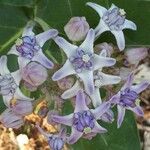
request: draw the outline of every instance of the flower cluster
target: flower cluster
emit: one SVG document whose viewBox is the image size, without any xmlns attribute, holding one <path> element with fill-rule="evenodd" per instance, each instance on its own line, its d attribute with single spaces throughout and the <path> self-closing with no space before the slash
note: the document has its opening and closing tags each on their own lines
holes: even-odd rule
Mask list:
<svg viewBox="0 0 150 150">
<path fill-rule="evenodd" d="M 130 110 L 142 117 L 143 112 L 140 106 L 136 103 L 139 94 L 149 86 L 149 82 L 145 81 L 137 85 L 133 85 L 133 82 L 135 71 L 133 70 L 129 73 L 125 82 L 121 89 L 110 94 L 109 97 L 104 100 L 101 95 L 101 88 L 120 83 L 122 78 L 117 74 L 112 74 L 104 70 L 111 70 L 110 68 L 115 67 L 116 59 L 111 57 L 114 51 L 113 47 L 106 43 L 95 46 L 94 42 L 104 31 L 110 31 L 115 36 L 119 50 L 125 50 L 125 38 L 122 30 L 127 28 L 129 29 L 136 30 L 136 26 L 133 22 L 126 19 L 126 12 L 113 4 L 108 10 L 100 5 L 94 3 L 88 2 L 87 5 L 94 9 L 98 13 L 101 18 L 98 25 L 95 29 L 91 29 L 85 17 L 74 17 L 65 25 L 64 29 L 67 36 L 72 43 L 68 42 L 65 38 L 58 36 L 58 31 L 55 29 L 50 29 L 37 35 L 32 31 L 34 26 L 27 25 L 24 30 L 21 37 L 17 40 L 10 50 L 7 55 L 13 54 L 17 56 L 19 67 L 18 71 L 10 72 L 7 66 L 7 56 L 3 55 L 0 59 L 0 93 L 7 108 L 0 116 L 0 120 L 7 128 L 18 128 L 22 126 L 24 122 L 24 117 L 32 112 L 35 98 L 31 98 L 24 95 L 20 87 L 24 86 L 32 92 L 37 90 L 44 82 L 49 81 L 53 84 L 56 80 L 59 88 L 64 91 L 59 96 L 55 96 L 52 98 L 48 98 L 47 102 L 54 98 L 58 105 L 62 105 L 61 101 L 67 99 L 71 99 L 74 101 L 73 106 L 74 109 L 71 114 L 61 115 L 62 111 L 56 107 L 52 110 L 45 106 L 39 113 L 41 117 L 47 117 L 48 123 L 60 124 L 59 128 L 60 132 L 57 134 L 52 134 L 46 133 L 38 124 L 36 126 L 40 133 L 44 135 L 48 142 L 51 149 L 54 150 L 62 150 L 65 143 L 72 144 L 76 143 L 81 137 L 88 139 L 91 139 L 97 135 L 107 132 L 107 129 L 101 126 L 98 120 L 105 121 L 103 122 L 111 123 L 115 120 L 112 108 L 117 106 L 118 111 L 117 126 L 119 129 L 125 116 L 125 111 Z M 65 54 L 67 59 L 61 68 L 58 70 L 50 77 L 48 73 L 48 69 L 55 69 L 53 62 L 49 60 L 42 50 L 43 44 L 49 40 L 53 40 Z M 67 131 L 61 125 L 70 126 L 71 128 L 71 133 L 67 135 Z M 146 49 L 144 49 L 144 54 L 135 62 L 138 62 L 146 56 Z M 128 60 L 131 60 L 130 55 L 130 51 L 126 53 Z M 48 92 L 51 93 L 58 90 L 50 88 L 52 89 Z M 100 52 L 99 52 L 95 49 L 100 49 Z"/>
</svg>

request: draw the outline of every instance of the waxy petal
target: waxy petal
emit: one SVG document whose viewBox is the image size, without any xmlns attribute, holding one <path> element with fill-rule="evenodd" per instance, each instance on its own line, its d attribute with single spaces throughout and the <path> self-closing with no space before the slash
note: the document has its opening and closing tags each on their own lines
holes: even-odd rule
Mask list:
<svg viewBox="0 0 150 150">
<path fill-rule="evenodd" d="M 90 6 L 92 8 L 98 13 L 101 18 L 103 15 L 107 10 L 107 9 L 97 4 L 91 2 L 87 2 L 86 5 Z"/>
<path fill-rule="evenodd" d="M 95 125 L 92 131 L 92 132 L 97 133 L 101 133 L 99 134 L 103 133 L 106 133 L 107 131 L 108 130 L 102 127 L 96 122 L 95 121 Z"/>
<path fill-rule="evenodd" d="M 41 49 L 32 59 L 32 61 L 37 61 L 38 62 L 45 67 L 49 69 L 53 68 L 54 65 L 52 61 L 50 61 L 43 53 Z"/>
<path fill-rule="evenodd" d="M 66 99 L 68 99 L 75 96 L 76 95 L 78 91 L 82 89 L 80 82 L 77 80 L 73 86 L 71 86 L 73 87 L 69 89 L 64 92 L 61 96 L 61 98 Z"/>
<path fill-rule="evenodd" d="M 11 73 L 11 74 L 14 79 L 16 84 L 19 86 L 22 76 L 21 75 L 20 70 L 18 70 L 16 71 Z"/>
<path fill-rule="evenodd" d="M 71 44 L 63 38 L 58 36 L 54 39 L 54 40 L 59 47 L 63 49 L 63 50 L 66 54 L 68 58 L 72 56 L 76 51 L 76 50 L 78 47 L 72 44 Z"/>
<path fill-rule="evenodd" d="M 8 107 L 10 107 L 10 103 L 12 98 L 13 98 L 13 95 L 9 95 L 11 94 L 4 96 L 3 95 L 3 100 L 4 104 Z"/>
<path fill-rule="evenodd" d="M 125 22 L 123 26 L 123 29 L 128 29 L 137 30 L 137 27 L 135 23 L 129 20 L 125 19 Z"/>
<path fill-rule="evenodd" d="M 40 47 L 42 47 L 46 41 L 57 36 L 58 35 L 58 31 L 54 29 L 49 29 L 51 30 L 48 30 L 44 32 L 37 35 L 36 36 L 36 40 Z"/>
<path fill-rule="evenodd" d="M 0 74 L 3 75 L 9 74 L 10 72 L 7 67 L 7 58 L 4 54 L 2 57 L 1 55 L 0 62 Z"/>
<path fill-rule="evenodd" d="M 148 88 L 148 87 L 150 84 L 150 82 L 145 81 L 137 85 L 131 87 L 131 89 L 135 91 L 135 92 L 139 94 L 140 93 L 143 91 L 147 88 Z"/>
<path fill-rule="evenodd" d="M 106 57 L 107 58 L 103 57 L 100 56 L 95 54 L 94 57 L 94 70 L 96 70 L 103 67 L 108 66 L 113 66 L 116 62 L 116 60 L 112 58 Z"/>
<path fill-rule="evenodd" d="M 125 108 L 124 108 L 119 105 L 117 105 L 118 115 L 117 124 L 117 128 L 121 128 L 120 127 L 123 121 L 125 114 Z"/>
<path fill-rule="evenodd" d="M 103 49 L 100 53 L 99 56 L 103 57 L 107 57 L 107 50 Z"/>
<path fill-rule="evenodd" d="M 80 132 L 73 127 L 72 126 L 72 131 L 70 136 L 67 141 L 68 141 L 69 144 L 73 144 L 77 142 L 80 137 L 82 137 L 83 133 L 81 132 Z"/>
<path fill-rule="evenodd" d="M 86 110 L 90 110 L 89 109 L 86 104 L 86 100 L 85 95 L 83 91 L 84 90 L 80 90 L 77 94 L 76 99 L 76 103 L 74 113 Z"/>
<path fill-rule="evenodd" d="M 64 64 L 62 68 L 60 68 L 57 72 L 56 71 L 52 77 L 53 80 L 56 81 L 61 79 L 69 75 L 76 74 L 76 73 L 72 65 L 68 59 L 65 64 Z"/>
<path fill-rule="evenodd" d="M 109 101 L 111 103 L 115 104 L 119 103 L 120 99 L 120 94 L 122 93 L 118 92 L 117 94 L 112 97 Z"/>
<path fill-rule="evenodd" d="M 95 33 L 93 29 L 90 29 L 84 41 L 80 46 L 80 48 L 84 50 L 85 52 L 89 53 L 93 53 L 93 45 L 95 37 Z"/>
<path fill-rule="evenodd" d="M 71 115 L 61 116 L 53 115 L 52 118 L 53 121 L 57 123 L 63 124 L 68 126 L 72 126 L 73 122 L 73 114 L 69 114 Z"/>
<path fill-rule="evenodd" d="M 22 37 L 27 36 L 34 36 L 35 35 L 33 31 L 32 31 L 34 26 L 32 25 L 27 25 L 24 29 L 22 35 Z"/>
<path fill-rule="evenodd" d="M 115 36 L 119 50 L 121 51 L 125 49 L 125 40 L 124 33 L 121 31 L 111 31 L 114 36 Z"/>
<path fill-rule="evenodd" d="M 89 95 L 93 93 L 94 91 L 94 86 L 93 75 L 93 71 L 84 71 L 83 73 L 79 73 L 78 75 L 81 79 L 83 81 L 85 90 Z"/>
<path fill-rule="evenodd" d="M 126 108 L 132 111 L 139 116 L 143 116 L 144 114 L 144 113 L 141 107 L 139 106 L 137 106 L 133 108 L 130 107 Z"/>
</svg>

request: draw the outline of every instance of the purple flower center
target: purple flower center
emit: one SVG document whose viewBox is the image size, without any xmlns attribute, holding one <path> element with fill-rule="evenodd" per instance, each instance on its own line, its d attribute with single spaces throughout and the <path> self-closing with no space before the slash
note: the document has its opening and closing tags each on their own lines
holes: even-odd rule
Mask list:
<svg viewBox="0 0 150 150">
<path fill-rule="evenodd" d="M 122 9 L 120 9 L 116 7 L 117 8 L 110 9 L 104 14 L 102 18 L 103 20 L 107 25 L 110 29 L 111 30 L 122 30 L 123 25 L 125 21 L 125 11 Z"/>
<path fill-rule="evenodd" d="M 50 137 L 49 138 L 48 142 L 51 149 L 54 150 L 62 150 L 64 145 L 64 143 L 63 139 L 59 137 L 52 136 Z"/>
<path fill-rule="evenodd" d="M 92 70 L 93 68 L 93 54 L 91 53 L 92 54 L 86 53 L 82 50 L 81 49 L 77 49 L 76 54 L 76 55 L 70 58 L 69 59 L 73 66 L 76 72 L 79 73 L 83 71 L 84 70 Z"/>
<path fill-rule="evenodd" d="M 13 76 L 12 78 L 11 74 L 6 74 L 8 75 L 0 76 L 0 95 L 1 93 L 4 97 L 5 96 L 9 94 L 12 94 L 12 96 L 15 92 L 17 87 L 18 87 L 15 82 Z"/>
<path fill-rule="evenodd" d="M 21 56 L 26 58 L 28 59 L 32 59 L 35 54 L 40 48 L 40 46 L 36 43 L 36 39 L 35 36 L 26 36 L 22 37 L 23 38 L 17 40 L 16 44 L 16 48 L 18 52 L 19 52 Z"/>
<path fill-rule="evenodd" d="M 80 132 L 82 132 L 86 134 L 91 132 L 91 131 L 94 127 L 95 126 L 94 121 L 95 121 L 94 117 L 90 111 L 82 111 L 84 112 L 79 112 L 74 114 L 73 121 L 73 126 Z"/>
<path fill-rule="evenodd" d="M 131 90 L 128 88 L 126 88 L 122 93 L 121 91 L 120 103 L 122 106 L 135 107 L 135 101 L 138 97 L 138 95 L 135 91 Z"/>
</svg>

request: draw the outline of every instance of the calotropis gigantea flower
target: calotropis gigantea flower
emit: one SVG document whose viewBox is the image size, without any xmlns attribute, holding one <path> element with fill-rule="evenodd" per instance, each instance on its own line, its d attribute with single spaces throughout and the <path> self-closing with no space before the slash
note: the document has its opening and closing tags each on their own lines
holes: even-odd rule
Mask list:
<svg viewBox="0 0 150 150">
<path fill-rule="evenodd" d="M 23 94 L 19 88 L 19 84 L 21 79 L 21 75 L 19 70 L 16 71 L 11 73 L 10 72 L 7 67 L 7 57 L 5 56 L 1 56 L 0 61 L 0 67 L 1 65 L 0 72 L 0 93 L 3 97 L 3 100 L 6 106 L 9 107 L 10 105 L 10 103 L 11 99 L 16 98 L 14 99 L 29 100 L 33 100 L 28 97 L 27 97 Z"/>
<path fill-rule="evenodd" d="M 104 103 L 100 105 L 100 106 L 95 109 L 89 109 L 86 104 L 85 100 L 85 96 L 83 91 L 81 89 L 77 94 L 76 99 L 76 103 L 74 113 L 64 116 L 53 115 L 53 121 L 56 121 L 54 122 L 62 124 L 73 127 L 72 128 L 72 131 L 70 136 L 69 136 L 67 140 L 69 144 L 73 144 L 81 137 L 85 135 L 96 133 L 103 133 L 107 132 L 107 130 L 99 125 L 97 121 L 109 108 L 110 107 L 110 103 Z"/>
<path fill-rule="evenodd" d="M 115 104 L 117 104 L 118 113 L 118 117 L 117 124 L 118 128 L 120 127 L 123 121 L 125 114 L 125 110 L 127 109 L 132 111 L 138 115 L 139 116 L 143 116 L 144 113 L 143 112 L 142 108 L 137 104 L 136 103 L 137 97 L 138 99 L 138 94 L 140 93 L 147 88 L 150 84 L 150 83 L 149 83 L 145 81 L 144 81 L 141 83 L 137 85 L 132 85 L 133 83 L 134 73 L 131 73 L 128 77 L 127 81 L 126 82 L 119 92 L 110 99 L 110 103 L 111 102 Z"/>
<path fill-rule="evenodd" d="M 65 63 L 63 67 L 56 72 L 52 77 L 53 80 L 56 81 L 61 79 L 69 75 L 75 74 L 79 76 L 81 79 L 83 81 L 86 92 L 89 94 L 93 93 L 94 89 L 93 76 L 93 71 L 103 67 L 106 66 L 111 66 L 115 64 L 116 60 L 112 58 L 105 58 L 98 55 L 94 53 L 93 48 L 93 44 L 95 36 L 95 33 L 93 29 L 90 29 L 84 41 L 79 47 L 75 45 L 71 44 L 61 37 L 57 37 L 54 39 L 55 41 L 59 46 L 59 47 L 63 49 L 63 50 L 66 54 L 68 58 Z"/>
<path fill-rule="evenodd" d="M 137 27 L 136 26 L 132 21 L 126 19 L 126 12 L 124 10 L 119 8 L 113 4 L 112 5 L 108 10 L 105 8 L 99 5 L 94 3 L 88 2 L 87 5 L 91 7 L 98 13 L 101 18 L 101 19 L 99 23 L 95 29 L 96 34 L 96 38 L 97 37 L 103 33 L 103 32 L 107 31 L 111 31 L 111 33 L 115 36 L 117 43 L 118 46 L 120 50 L 124 50 L 125 46 L 125 40 L 124 35 L 122 30 L 125 29 L 129 29 L 136 30 Z"/>
<path fill-rule="evenodd" d="M 89 95 L 91 99 L 94 106 L 95 107 L 99 106 L 101 103 L 101 98 L 99 89 L 103 86 L 107 85 L 116 84 L 120 82 L 121 78 L 117 76 L 111 75 L 106 74 L 102 72 L 102 67 L 101 69 L 95 70 L 94 73 L 93 80 L 95 88 L 92 94 Z M 78 80 L 77 80 L 73 86 L 69 89 L 64 92 L 61 97 L 64 99 L 67 99 L 72 97 L 76 95 L 79 90 L 83 89 L 82 83 Z M 100 54 L 101 57 L 106 58 L 107 53 L 106 50 L 102 50 Z"/>
<path fill-rule="evenodd" d="M 20 65 L 22 66 L 26 66 L 29 62 L 34 61 L 38 62 L 43 65 L 43 66 L 47 68 L 51 68 L 53 67 L 53 63 L 44 55 L 42 51 L 42 47 L 46 41 L 57 36 L 58 32 L 58 31 L 54 29 L 50 29 L 44 32 L 37 35 L 36 35 L 32 32 L 32 28 L 34 27 L 28 26 L 24 29 L 22 36 L 22 37 L 17 40 L 15 46 L 14 44 L 8 53 L 9 54 L 14 54 L 20 57 L 18 59 Z"/>
<path fill-rule="evenodd" d="M 40 126 L 39 128 L 39 125 L 36 125 L 36 126 L 41 134 L 44 135 L 44 136 L 47 140 L 49 145 L 52 150 L 62 150 L 64 146 L 66 139 L 66 130 L 64 128 L 60 130 L 59 134 L 49 134 L 44 131 L 43 130 Z"/>
</svg>

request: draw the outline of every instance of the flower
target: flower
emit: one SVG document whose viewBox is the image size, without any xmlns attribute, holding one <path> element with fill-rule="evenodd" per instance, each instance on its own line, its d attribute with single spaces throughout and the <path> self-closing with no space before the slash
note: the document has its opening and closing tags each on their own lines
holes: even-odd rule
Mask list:
<svg viewBox="0 0 150 150">
<path fill-rule="evenodd" d="M 10 103 L 11 99 L 16 98 L 14 99 L 28 100 L 32 100 L 31 98 L 27 97 L 24 95 L 23 94 L 19 88 L 19 84 L 21 79 L 21 75 L 19 70 L 16 71 L 11 73 L 10 72 L 7 67 L 7 58 L 4 54 L 4 56 L 1 56 L 0 61 L 0 67 L 1 65 L 0 72 L 0 93 L 3 97 L 3 100 L 6 106 L 9 107 L 10 105 Z"/>
<path fill-rule="evenodd" d="M 101 98 L 99 90 L 101 87 L 105 85 L 116 84 L 120 82 L 121 78 L 117 76 L 111 75 L 106 74 L 102 72 L 102 68 L 94 71 L 93 81 L 95 89 L 94 89 L 93 93 L 89 95 L 91 99 L 94 106 L 95 107 L 99 106 L 101 103 Z M 79 90 L 83 89 L 82 83 L 78 80 L 77 80 L 73 86 L 69 89 L 64 92 L 61 97 L 64 99 L 67 99 L 72 97 L 76 95 Z M 106 50 L 102 50 L 100 54 L 101 57 L 106 58 L 107 53 Z"/>
<path fill-rule="evenodd" d="M 42 84 L 44 83 L 48 76 L 48 74 L 46 68 L 39 64 L 35 62 L 32 62 L 28 64 L 24 67 L 23 67 L 21 71 L 23 80 L 27 83 L 31 85 L 33 87 L 37 87 Z"/>
<path fill-rule="evenodd" d="M 49 69 L 53 67 L 53 63 L 44 55 L 42 51 L 42 47 L 46 41 L 56 36 L 57 36 L 58 32 L 57 30 L 53 29 L 48 30 L 35 36 L 35 35 L 32 31 L 33 26 L 27 26 L 24 30 L 22 37 L 17 40 L 15 46 L 14 44 L 8 53 L 9 54 L 14 54 L 18 56 L 19 56 L 18 63 L 19 61 L 19 65 L 23 66 L 22 67 L 26 66 L 29 62 L 34 61 L 38 62 L 44 66 L 44 67 L 49 68 Z"/>
<path fill-rule="evenodd" d="M 36 126 L 41 134 L 45 135 L 44 136 L 47 140 L 49 145 L 52 150 L 62 150 L 63 149 L 66 138 L 66 130 L 64 128 L 60 130 L 62 131 L 58 132 L 60 133 L 56 135 L 52 134 L 49 134 L 44 131 L 43 130 L 43 129 L 38 126 L 40 125 L 36 125 Z"/>
<path fill-rule="evenodd" d="M 119 92 L 110 99 L 110 102 L 114 104 L 117 104 L 118 113 L 118 117 L 117 124 L 118 128 L 120 127 L 123 121 L 125 114 L 125 110 L 127 109 L 132 111 L 138 115 L 139 116 L 143 116 L 143 112 L 142 108 L 138 105 L 136 103 L 137 97 L 138 99 L 138 94 L 145 90 L 149 85 L 150 83 L 145 81 L 144 81 L 141 83 L 137 85 L 132 85 L 134 76 L 134 73 L 131 73 L 128 77 L 127 81 L 126 82 Z"/>
<path fill-rule="evenodd" d="M 61 37 L 57 37 L 54 39 L 56 43 L 57 44 L 63 49 L 66 54 L 68 58 L 63 67 L 56 72 L 52 77 L 53 80 L 56 81 L 61 79 L 69 75 L 75 74 L 80 77 L 84 84 L 85 89 L 88 94 L 89 94 L 93 93 L 94 89 L 93 76 L 93 71 L 105 66 L 112 66 L 116 62 L 115 59 L 109 58 L 105 58 L 100 56 L 96 54 L 94 54 L 93 48 L 93 44 L 95 36 L 94 30 L 92 29 L 90 29 L 84 41 L 79 47 L 75 45 L 68 43 L 65 39 Z"/>
<path fill-rule="evenodd" d="M 84 39 L 86 36 L 89 30 L 89 26 L 88 22 L 87 22 L 85 17 L 72 17 L 69 22 L 65 25 L 64 29 L 66 34 L 71 41 L 75 41 L 76 42 L 84 40 Z"/>
<path fill-rule="evenodd" d="M 132 21 L 126 19 L 126 14 L 124 10 L 119 8 L 113 4 L 112 5 L 108 10 L 105 8 L 99 5 L 94 3 L 88 2 L 87 5 L 91 7 L 98 13 L 101 18 L 101 21 L 100 19 L 99 23 L 95 29 L 96 34 L 96 38 L 97 37 L 103 33 L 103 32 L 107 31 L 111 31 L 111 33 L 115 36 L 117 43 L 118 46 L 120 50 L 124 50 L 125 46 L 125 40 L 124 35 L 122 30 L 125 29 L 129 29 L 136 30 L 137 27 L 136 26 Z"/>
<path fill-rule="evenodd" d="M 18 129 L 19 128 L 24 124 L 23 117 L 14 113 L 11 109 L 8 108 L 1 114 L 0 118 L 0 122 L 7 128 L 13 128 Z"/>
<path fill-rule="evenodd" d="M 74 144 L 78 139 L 84 135 L 92 134 L 93 136 L 93 133 L 103 133 L 107 132 L 107 130 L 99 125 L 97 121 L 109 108 L 110 107 L 110 103 L 106 103 L 106 102 L 102 104 L 98 107 L 95 109 L 90 109 L 87 107 L 84 93 L 81 89 L 77 94 L 76 99 L 76 103 L 74 113 L 64 116 L 53 115 L 53 121 L 55 121 L 57 123 L 63 124 L 69 126 L 71 126 L 72 130 L 71 134 L 67 139 L 68 143 L 70 144 Z"/>
</svg>

